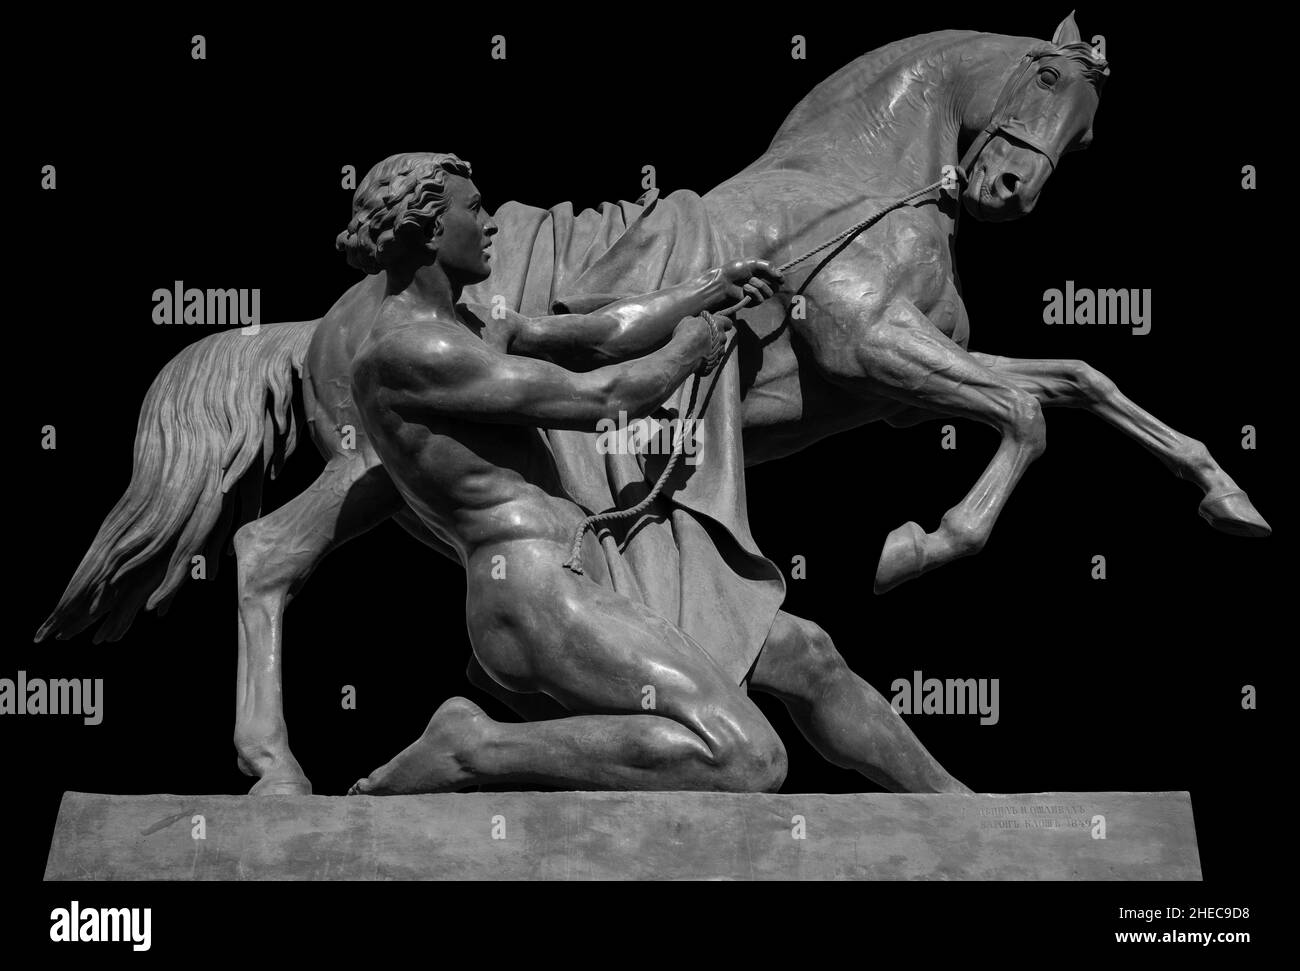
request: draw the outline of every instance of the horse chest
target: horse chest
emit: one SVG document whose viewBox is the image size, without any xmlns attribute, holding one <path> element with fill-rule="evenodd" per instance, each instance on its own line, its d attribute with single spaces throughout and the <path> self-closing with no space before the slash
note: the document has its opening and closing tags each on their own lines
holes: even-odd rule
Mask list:
<svg viewBox="0 0 1300 971">
<path fill-rule="evenodd" d="M 745 457 L 747 466 L 791 454 L 828 435 L 877 419 L 898 407 L 894 402 L 848 393 L 829 382 L 808 354 L 798 351 L 789 308 L 776 300 L 744 314 L 745 328 L 739 332 L 738 344 Z"/>
<path fill-rule="evenodd" d="M 935 327 L 942 333 L 963 348 L 967 347 L 970 333 L 969 320 L 954 278 L 950 276 L 943 290 L 935 301 L 928 308 L 920 308 Z"/>
<path fill-rule="evenodd" d="M 883 269 L 882 275 L 886 299 L 905 297 L 929 317 L 935 309 L 942 311 L 952 288 L 952 267 L 948 235 L 925 216 L 914 211 L 898 214 L 887 225 L 887 236 L 872 248 Z"/>
<path fill-rule="evenodd" d="M 816 280 L 808 290 L 813 301 L 823 298 L 822 315 L 809 327 L 813 341 L 839 340 L 848 353 L 859 340 L 862 326 L 870 326 L 898 300 L 906 300 L 929 319 L 939 332 L 964 345 L 969 326 L 956 281 L 952 257 L 950 228 L 928 214 L 909 209 L 888 218 L 877 233 L 845 253 L 839 266 L 830 265 L 825 268 L 825 285 Z"/>
</svg>

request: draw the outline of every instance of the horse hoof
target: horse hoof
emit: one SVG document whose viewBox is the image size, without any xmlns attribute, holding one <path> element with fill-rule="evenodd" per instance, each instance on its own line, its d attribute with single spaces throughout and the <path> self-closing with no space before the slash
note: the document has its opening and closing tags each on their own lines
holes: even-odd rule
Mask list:
<svg viewBox="0 0 1300 971">
<path fill-rule="evenodd" d="M 1214 528 L 1231 535 L 1247 537 L 1266 537 L 1271 535 L 1272 529 L 1249 500 L 1245 492 L 1236 491 L 1205 498 L 1198 507 L 1199 514 Z"/>
<path fill-rule="evenodd" d="M 886 539 L 876 573 L 873 591 L 878 594 L 886 592 L 906 581 L 920 575 L 924 571 L 926 534 L 917 523 L 910 521 L 890 532 Z"/>
<path fill-rule="evenodd" d="M 262 796 L 312 795 L 312 785 L 307 779 L 303 778 L 299 780 L 283 779 L 263 779 L 253 785 L 249 791 L 249 795 Z"/>
</svg>

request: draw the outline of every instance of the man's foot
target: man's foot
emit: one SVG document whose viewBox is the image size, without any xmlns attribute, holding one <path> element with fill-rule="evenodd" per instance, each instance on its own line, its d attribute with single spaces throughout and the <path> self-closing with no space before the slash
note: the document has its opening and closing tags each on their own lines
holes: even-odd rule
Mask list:
<svg viewBox="0 0 1300 971">
<path fill-rule="evenodd" d="M 975 795 L 975 791 L 950 774 L 931 757 L 926 753 L 928 767 L 922 768 L 920 778 L 910 784 L 890 790 L 902 793 L 965 795 Z"/>
<path fill-rule="evenodd" d="M 435 713 L 422 735 L 389 762 L 352 786 L 347 795 L 386 795 L 449 792 L 471 785 L 474 781 L 461 756 L 474 750 L 487 733 L 492 721 L 480 708 L 464 698 L 456 697 L 443 703 Z"/>
</svg>

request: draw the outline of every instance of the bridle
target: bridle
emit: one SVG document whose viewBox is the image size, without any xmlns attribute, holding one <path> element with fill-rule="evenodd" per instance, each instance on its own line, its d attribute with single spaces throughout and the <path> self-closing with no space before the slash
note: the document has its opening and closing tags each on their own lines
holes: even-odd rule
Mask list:
<svg viewBox="0 0 1300 971">
<path fill-rule="evenodd" d="M 933 191 L 954 189 L 957 181 L 966 182 L 971 167 L 993 134 L 1001 134 L 1027 146 L 1043 155 L 1055 171 L 1060 154 L 1040 142 L 1012 112 L 1010 104 L 1013 95 L 1018 92 L 1037 59 L 1055 52 L 1052 48 L 1039 48 L 1025 53 L 1021 63 L 1000 92 L 990 121 L 968 149 L 952 177 L 948 176 L 895 200 L 849 228 L 779 266 L 778 271 L 783 273 L 837 243 L 847 246 L 848 241 L 888 214 Z M 568 558 L 562 566 L 579 575 L 583 575 L 582 550 L 585 533 L 594 526 L 638 516 L 647 510 L 663 490 L 674 471 L 683 450 L 683 436 L 679 436 L 670 457 L 651 490 L 641 501 L 626 509 L 614 509 L 585 517 L 576 529 Z M 691 392 L 691 400 L 685 411 L 686 421 L 698 420 L 694 410 L 700 382 L 698 378 Z M 735 346 L 734 340 L 729 340 L 718 361 L 710 361 L 699 377 L 711 370 L 728 357 Z M 749 298 L 745 297 L 720 313 L 725 316 L 733 315 L 749 304 Z M 715 329 L 711 313 L 705 312 L 701 316 Z M 806 279 L 800 292 L 808 285 Z"/>
<path fill-rule="evenodd" d="M 967 175 L 989 140 L 996 134 L 1001 134 L 1030 148 L 1042 155 L 1048 160 L 1053 172 L 1059 163 L 1059 151 L 1041 142 L 1013 112 L 1012 103 L 1013 97 L 1021 91 L 1026 78 L 1032 71 L 1036 61 L 1042 57 L 1055 53 L 1052 48 L 1039 48 L 1027 52 L 999 94 L 990 121 L 971 144 L 961 159 L 960 170 Z"/>
</svg>

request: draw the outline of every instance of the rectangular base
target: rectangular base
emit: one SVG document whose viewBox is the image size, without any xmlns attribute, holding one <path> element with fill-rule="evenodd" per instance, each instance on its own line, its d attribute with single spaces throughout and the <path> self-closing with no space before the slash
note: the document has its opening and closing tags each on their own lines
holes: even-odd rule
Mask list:
<svg viewBox="0 0 1300 971">
<path fill-rule="evenodd" d="M 582 880 L 679 879 L 1200 880 L 1201 872 L 1188 792 L 985 795 L 807 794 L 737 794 L 694 792 L 506 792 L 393 797 L 109 795 L 68 792 L 63 796 L 46 869 L 45 880 Z"/>
</svg>

